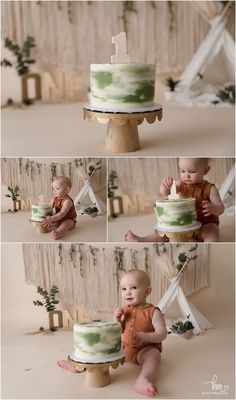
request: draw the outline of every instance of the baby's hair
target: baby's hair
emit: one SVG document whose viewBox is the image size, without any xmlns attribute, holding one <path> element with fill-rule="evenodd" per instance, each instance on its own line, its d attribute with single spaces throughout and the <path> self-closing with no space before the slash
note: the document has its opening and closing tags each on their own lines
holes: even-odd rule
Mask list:
<svg viewBox="0 0 236 400">
<path fill-rule="evenodd" d="M 123 275 L 121 279 L 125 276 L 130 275 L 132 274 L 137 276 L 146 286 L 150 286 L 151 284 L 150 278 L 149 277 L 145 271 L 137 269 L 132 269 L 130 270 L 129 270 Z"/>
<path fill-rule="evenodd" d="M 211 158 L 201 158 L 195 157 L 197 158 L 185 157 L 180 157 L 179 159 L 178 157 L 178 162 L 182 159 L 188 159 L 186 158 L 193 159 L 199 161 L 203 164 L 204 164 L 204 167 L 208 167 L 210 159 Z"/>
<path fill-rule="evenodd" d="M 55 178 L 54 176 L 53 182 L 59 180 L 60 180 L 67 186 L 71 188 L 72 186 L 71 179 L 69 177 L 63 176 L 56 176 Z"/>
</svg>

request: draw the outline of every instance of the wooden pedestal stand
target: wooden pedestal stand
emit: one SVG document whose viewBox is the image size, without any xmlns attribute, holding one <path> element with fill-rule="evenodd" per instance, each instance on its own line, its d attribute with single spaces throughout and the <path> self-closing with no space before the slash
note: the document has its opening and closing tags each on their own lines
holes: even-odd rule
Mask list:
<svg viewBox="0 0 236 400">
<path fill-rule="evenodd" d="M 48 233 L 48 229 L 47 228 L 43 226 L 41 222 L 34 221 L 31 219 L 30 218 L 30 222 L 34 225 L 36 229 L 36 233 L 40 234 L 44 233 Z"/>
<path fill-rule="evenodd" d="M 110 379 L 109 368 L 111 367 L 114 369 L 118 368 L 119 364 L 123 365 L 125 361 L 125 357 L 122 357 L 114 361 L 110 361 L 105 363 L 99 363 L 97 364 L 77 362 L 73 360 L 69 356 L 68 358 L 70 363 L 72 363 L 76 370 L 80 372 L 84 370 L 86 370 L 86 374 L 85 381 L 86 385 L 91 388 L 97 388 L 105 386 L 109 384 L 110 383 Z"/>
<path fill-rule="evenodd" d="M 158 228 L 158 224 L 154 227 L 155 233 L 156 234 L 162 237 L 166 236 L 169 240 L 169 242 L 189 242 L 189 241 L 193 235 L 198 234 L 199 234 L 201 226 L 201 225 L 202 224 L 198 223 L 193 227 L 191 228 L 181 232 L 177 232 L 173 231 L 165 230 Z"/>
<path fill-rule="evenodd" d="M 84 120 L 87 116 L 88 121 L 96 121 L 102 124 L 108 124 L 107 129 L 106 141 L 105 145 L 107 152 L 117 153 L 121 153 L 132 152 L 140 149 L 140 145 L 138 129 L 138 125 L 142 124 L 142 123 L 146 117 L 147 123 L 154 123 L 157 117 L 159 121 L 162 119 L 162 107 L 157 105 L 157 108 L 150 111 L 130 113 L 108 112 L 96 110 L 93 110 L 89 107 L 84 107 Z"/>
</svg>

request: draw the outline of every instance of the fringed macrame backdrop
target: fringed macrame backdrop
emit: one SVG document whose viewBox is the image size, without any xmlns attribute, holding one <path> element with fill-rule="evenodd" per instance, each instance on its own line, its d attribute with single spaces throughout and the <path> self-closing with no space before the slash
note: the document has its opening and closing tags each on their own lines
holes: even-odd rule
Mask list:
<svg viewBox="0 0 236 400">
<path fill-rule="evenodd" d="M 139 1 L 135 2 L 117 1 L 1 1 L 2 13 L 2 36 L 10 38 L 22 45 L 28 34 L 34 37 L 37 45 L 36 49 L 37 67 L 48 72 L 50 65 L 64 71 L 79 68 L 89 73 L 89 67 L 91 63 L 107 63 L 114 52 L 114 48 L 111 42 L 111 37 L 122 31 L 126 31 L 128 40 L 128 51 L 131 55 L 132 62 L 156 63 L 157 73 L 168 73 L 183 70 L 190 60 L 209 30 L 209 25 L 202 17 L 190 1 Z M 232 11 L 228 23 L 227 28 L 234 38 L 234 14 Z"/>
<path fill-rule="evenodd" d="M 182 277 L 181 285 L 186 295 L 190 294 L 202 288 L 207 286 L 208 256 L 208 245 L 200 246 L 189 254 L 188 250 L 194 245 L 190 244 L 178 245 L 170 244 L 166 245 L 158 244 L 144 246 L 136 245 L 116 246 L 107 244 L 34 244 L 23 244 L 23 253 L 25 269 L 25 279 L 27 283 L 42 287 L 49 290 L 54 283 L 59 289 L 59 296 L 62 306 L 71 313 L 78 309 L 83 308 L 105 312 L 112 312 L 117 305 L 121 303 L 119 284 L 120 278 L 124 271 L 134 268 L 139 268 L 147 272 L 151 278 L 152 286 L 151 302 L 156 305 L 170 284 L 169 280 L 177 274 L 178 254 L 183 251 L 192 256 L 197 253 L 197 259 L 191 262 Z"/>
<path fill-rule="evenodd" d="M 109 174 L 112 170 L 116 171 L 118 177 L 117 180 L 118 190 L 114 193 L 122 195 L 127 194 L 135 207 L 137 207 L 134 197 L 142 193 L 142 198 L 145 203 L 145 210 L 148 211 L 153 212 L 153 205 L 157 199 L 161 197 L 160 192 L 160 184 L 164 177 L 171 176 L 176 179 L 179 179 L 178 158 L 110 158 L 108 164 Z M 235 162 L 235 158 L 211 158 L 210 163 L 211 168 L 205 179 L 215 184 L 218 189 L 219 189 Z M 138 210 L 132 210 L 132 206 L 130 206 L 130 212 L 136 211 Z"/>
<path fill-rule="evenodd" d="M 78 194 L 88 176 L 87 173 L 90 165 L 94 165 L 101 160 L 101 168 L 95 172 L 91 181 L 91 185 L 95 192 L 103 190 L 105 198 L 107 174 L 106 169 L 106 158 L 82 158 L 66 160 L 63 163 L 63 159 L 53 162 L 49 160 L 18 158 L 2 158 L 1 162 L 2 166 L 2 184 L 9 186 L 18 186 L 20 190 L 20 198 L 26 202 L 38 201 L 38 196 L 43 194 L 45 200 L 50 200 L 52 196 L 52 181 L 54 176 L 59 176 L 64 175 L 70 177 L 72 182 L 72 187 L 70 195 L 73 199 Z"/>
</svg>

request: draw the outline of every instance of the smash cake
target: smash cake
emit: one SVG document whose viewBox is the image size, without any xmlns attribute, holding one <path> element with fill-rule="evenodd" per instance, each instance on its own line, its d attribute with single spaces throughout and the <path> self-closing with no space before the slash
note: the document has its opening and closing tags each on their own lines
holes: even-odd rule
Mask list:
<svg viewBox="0 0 236 400">
<path fill-rule="evenodd" d="M 32 204 L 32 209 L 31 220 L 35 222 L 41 222 L 48 216 L 52 216 L 53 214 L 53 209 L 52 205 L 48 204 Z"/>
<path fill-rule="evenodd" d="M 86 363 L 99 363 L 111 361 L 119 358 L 124 356 L 123 350 L 121 350 L 121 327 L 119 323 L 107 322 L 91 322 L 89 323 L 78 323 L 74 325 L 74 354 L 69 357 L 75 361 L 78 361 Z"/>
<path fill-rule="evenodd" d="M 151 64 L 129 63 L 118 63 L 116 64 L 91 64 L 90 69 L 90 106 L 99 109 L 106 111 L 129 112 L 140 112 L 146 110 L 156 109 L 154 104 L 155 86 L 155 65 Z"/>
<path fill-rule="evenodd" d="M 200 227 L 201 224 L 197 221 L 196 204 L 196 200 L 193 198 L 180 198 L 176 199 L 167 199 L 157 200 L 155 210 L 158 222 L 157 227 L 159 230 L 168 231 L 181 232 L 189 230 L 193 228 Z"/>
</svg>

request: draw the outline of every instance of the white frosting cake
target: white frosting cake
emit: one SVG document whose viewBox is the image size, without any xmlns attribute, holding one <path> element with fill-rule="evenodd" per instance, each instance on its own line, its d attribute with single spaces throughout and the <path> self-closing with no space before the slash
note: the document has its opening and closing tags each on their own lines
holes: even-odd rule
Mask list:
<svg viewBox="0 0 236 400">
<path fill-rule="evenodd" d="M 180 232 L 184 230 L 189 229 L 194 226 L 199 225 L 197 218 L 196 207 L 194 198 L 189 198 L 185 199 L 164 199 L 157 201 L 155 209 L 158 222 L 158 228 L 164 230 L 178 231 Z"/>
<path fill-rule="evenodd" d="M 104 362 L 109 361 L 118 357 L 121 352 L 121 327 L 119 323 L 112 323 L 94 322 L 89 323 L 74 324 L 74 353 L 73 358 L 78 361 L 91 363 Z"/>
<path fill-rule="evenodd" d="M 109 111 L 132 112 L 132 110 L 139 110 L 152 107 L 154 106 L 155 82 L 155 65 L 147 64 L 124 63 L 122 64 L 91 64 L 90 71 L 90 104 L 96 108 Z"/>
<path fill-rule="evenodd" d="M 52 205 L 48 204 L 37 205 L 33 204 L 32 207 L 32 213 L 31 220 L 37 222 L 41 222 L 48 216 L 52 216 L 53 212 L 53 208 Z"/>
</svg>

